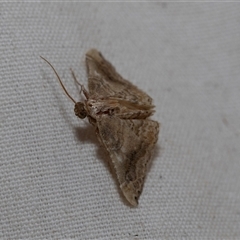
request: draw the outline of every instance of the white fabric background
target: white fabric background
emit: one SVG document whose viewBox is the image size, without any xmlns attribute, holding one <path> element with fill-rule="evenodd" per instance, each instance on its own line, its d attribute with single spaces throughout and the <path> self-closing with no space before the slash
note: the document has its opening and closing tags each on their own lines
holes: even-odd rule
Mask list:
<svg viewBox="0 0 240 240">
<path fill-rule="evenodd" d="M 58 3 L 27 3 L 23 4 L 11 3 L 0 3 L 0 10 L 0 92 L 0 165 L 0 239 L 7 239 L 200 239 L 240 239 L 240 19 L 240 4 L 236 3 Z M 65 95 L 49 66 L 38 55 L 46 57 L 55 67 L 71 95 L 76 99 L 80 99 L 77 87 L 72 78 L 69 69 L 73 68 L 80 81 L 87 87 L 85 64 L 85 52 L 92 47 L 99 49 L 103 54 L 117 69 L 121 75 L 138 86 L 152 97 L 156 106 L 156 112 L 152 119 L 160 121 L 162 125 L 156 153 L 137 208 L 132 208 L 127 205 L 121 195 L 116 181 L 110 172 L 106 161 L 108 157 L 98 142 L 93 129 L 86 119 L 82 121 L 74 116 L 73 104 Z"/>
</svg>

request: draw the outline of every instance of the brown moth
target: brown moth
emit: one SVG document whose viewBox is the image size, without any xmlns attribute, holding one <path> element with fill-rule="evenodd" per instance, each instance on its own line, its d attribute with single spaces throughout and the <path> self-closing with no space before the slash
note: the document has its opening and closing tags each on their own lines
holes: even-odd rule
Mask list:
<svg viewBox="0 0 240 240">
<path fill-rule="evenodd" d="M 80 83 L 83 93 L 87 99 L 83 102 L 76 102 L 68 93 L 62 83 L 57 73 L 53 67 L 47 60 L 43 58 L 52 68 L 66 93 L 75 104 L 75 115 L 82 119 L 87 117 L 89 121 L 95 128 L 96 134 L 101 144 L 105 147 L 109 154 L 113 165 L 123 194 L 132 206 L 137 206 L 139 197 L 142 191 L 148 165 L 150 161 L 158 136 L 160 123 L 149 119 L 154 112 L 151 97 L 123 78 L 118 74 L 113 66 L 104 58 L 100 52 L 95 49 L 91 49 L 86 54 L 86 61 L 88 77 L 88 92 Z"/>
</svg>

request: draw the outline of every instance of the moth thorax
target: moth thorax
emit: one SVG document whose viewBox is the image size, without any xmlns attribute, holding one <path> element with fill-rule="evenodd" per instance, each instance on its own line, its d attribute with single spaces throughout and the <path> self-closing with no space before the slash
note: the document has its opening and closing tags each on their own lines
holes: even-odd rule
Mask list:
<svg viewBox="0 0 240 240">
<path fill-rule="evenodd" d="M 80 102 L 77 102 L 75 105 L 74 111 L 76 116 L 77 116 L 82 119 L 83 119 L 87 116 L 87 112 L 85 108 L 84 103 Z"/>
</svg>

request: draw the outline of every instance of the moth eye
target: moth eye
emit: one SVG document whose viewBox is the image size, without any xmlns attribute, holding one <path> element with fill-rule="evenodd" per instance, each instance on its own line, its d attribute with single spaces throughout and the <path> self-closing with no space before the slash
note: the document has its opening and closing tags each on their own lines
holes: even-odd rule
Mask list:
<svg viewBox="0 0 240 240">
<path fill-rule="evenodd" d="M 88 114 L 84 111 L 85 112 L 80 112 L 77 116 L 82 119 L 84 119 L 87 115 Z"/>
<path fill-rule="evenodd" d="M 81 102 L 77 102 L 75 105 L 74 111 L 76 116 L 77 116 L 82 119 L 83 119 L 87 116 L 87 112 L 83 103 Z"/>
</svg>

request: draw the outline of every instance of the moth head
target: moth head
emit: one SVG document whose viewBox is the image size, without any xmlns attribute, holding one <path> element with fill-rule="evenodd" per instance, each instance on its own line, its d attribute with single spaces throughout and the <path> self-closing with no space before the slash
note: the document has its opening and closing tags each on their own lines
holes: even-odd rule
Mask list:
<svg viewBox="0 0 240 240">
<path fill-rule="evenodd" d="M 87 115 L 87 113 L 84 103 L 80 102 L 76 102 L 75 105 L 74 111 L 76 116 L 77 116 L 82 119 L 84 119 Z"/>
<path fill-rule="evenodd" d="M 138 189 L 137 190 L 135 186 L 134 188 L 133 182 L 129 182 L 129 183 L 124 182 L 120 187 L 125 197 L 132 206 L 136 207 L 138 204 L 138 200 L 141 193 Z"/>
</svg>

